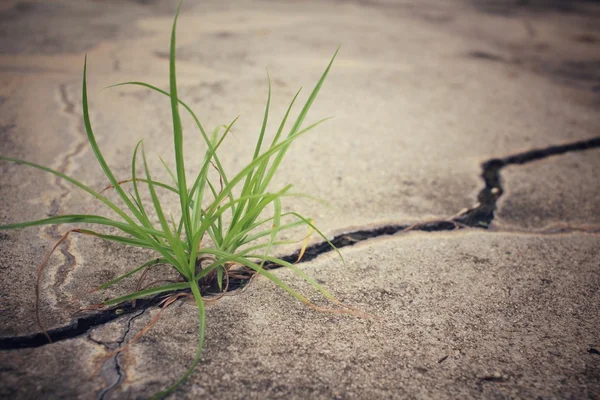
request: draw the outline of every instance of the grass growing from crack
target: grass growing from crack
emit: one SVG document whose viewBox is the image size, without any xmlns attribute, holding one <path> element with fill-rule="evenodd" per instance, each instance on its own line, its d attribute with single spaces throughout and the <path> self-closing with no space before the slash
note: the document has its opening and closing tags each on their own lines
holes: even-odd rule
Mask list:
<svg viewBox="0 0 600 400">
<path fill-rule="evenodd" d="M 278 233 L 303 225 L 316 232 L 335 249 L 333 245 L 313 224 L 311 220 L 295 212 L 282 212 L 282 199 L 291 195 L 291 184 L 275 192 L 268 191 L 269 185 L 291 144 L 323 121 L 304 127 L 303 123 L 335 59 L 335 54 L 288 131 L 284 134 L 286 123 L 299 92 L 293 98 L 270 144 L 264 145 L 271 99 L 270 81 L 263 121 L 251 162 L 235 175 L 229 176 L 223 168 L 218 150 L 236 120 L 227 125 L 222 133 L 219 128 L 208 134 L 191 108 L 178 97 L 175 58 L 178 9 L 172 27 L 170 46 L 170 88 L 168 92 L 143 82 L 128 82 L 117 85 L 134 85 L 143 86 L 170 98 L 176 167 L 174 172 L 163 162 L 174 183 L 170 184 L 152 180 L 143 144 L 139 142 L 133 152 L 130 180 L 119 181 L 108 165 L 96 141 L 89 115 L 87 87 L 87 56 L 84 64 L 82 96 L 83 116 L 89 143 L 110 184 L 124 206 L 120 207 L 103 194 L 58 171 L 27 161 L 1 156 L 0 160 L 22 164 L 54 174 L 87 192 L 112 210 L 116 218 L 84 214 L 61 215 L 49 218 L 0 226 L 0 230 L 13 229 L 52 224 L 84 224 L 110 228 L 120 233 L 108 234 L 86 228 L 79 228 L 68 231 L 45 258 L 39 268 L 36 289 L 37 304 L 39 300 L 40 278 L 51 254 L 72 232 L 89 235 L 120 244 L 154 250 L 157 254 L 153 259 L 103 285 L 98 289 L 104 289 L 138 273 L 143 277 L 148 268 L 159 263 L 172 266 L 184 281 L 143 288 L 139 283 L 136 291 L 104 302 L 102 306 L 112 306 L 157 294 L 168 294 L 163 303 L 165 307 L 181 296 L 180 290 L 190 290 L 198 310 L 199 332 L 197 351 L 191 366 L 180 379 L 156 397 L 165 397 L 188 378 L 198 363 L 204 343 L 206 323 L 205 300 L 200 288 L 207 282 L 214 281 L 222 292 L 226 291 L 230 277 L 243 271 L 264 276 L 300 301 L 318 310 L 306 297 L 293 289 L 268 270 L 268 266 L 275 264 L 290 268 L 329 300 L 338 303 L 324 288 L 294 265 L 271 255 L 273 247 L 288 242 L 278 241 Z M 200 170 L 193 180 L 188 178 L 184 163 L 183 132 L 180 114 L 180 105 L 191 115 L 207 147 Z M 157 192 L 159 188 L 174 192 L 180 200 L 180 217 L 178 222 L 165 214 Z M 143 203 L 140 191 L 145 186 L 152 200 L 150 205 Z M 136 172 L 140 154 L 145 177 L 138 177 Z M 211 169 L 217 171 L 218 183 L 209 177 Z M 125 192 L 124 184 L 131 185 L 133 191 Z M 263 216 L 270 208 L 274 213 L 269 217 Z M 37 311 L 39 325 L 45 330 L 39 316 L 39 304 Z M 213 244 L 209 247 L 204 245 L 208 237 Z"/>
</svg>

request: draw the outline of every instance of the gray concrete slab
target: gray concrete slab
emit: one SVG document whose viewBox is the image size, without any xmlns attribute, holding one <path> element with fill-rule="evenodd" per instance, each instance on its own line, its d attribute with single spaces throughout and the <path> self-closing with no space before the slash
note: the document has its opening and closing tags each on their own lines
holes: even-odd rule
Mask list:
<svg viewBox="0 0 600 400">
<path fill-rule="evenodd" d="M 178 30 L 179 94 L 195 108 L 207 129 L 242 116 L 224 146 L 223 164 L 234 172 L 247 162 L 261 122 L 266 96 L 266 67 L 273 81 L 272 133 L 293 94 L 302 85 L 304 99 L 338 45 L 343 46 L 309 119 L 336 116 L 293 146 L 272 188 L 293 182 L 297 190 L 327 199 L 333 208 L 293 197 L 284 206 L 313 217 L 327 235 L 384 225 L 443 219 L 473 205 L 482 186 L 480 163 L 490 159 L 595 137 L 599 126 L 597 61 L 599 57 L 598 4 L 570 1 L 567 12 L 551 2 L 530 2 L 524 7 L 496 1 L 306 1 L 217 1 L 185 2 Z M 199 376 L 211 376 L 209 384 L 197 378 L 185 388 L 188 397 L 203 393 L 232 399 L 244 389 L 256 396 L 324 397 L 399 394 L 463 396 L 528 396 L 535 393 L 598 394 L 589 384 L 597 374 L 596 354 L 576 356 L 589 336 L 585 318 L 560 311 L 558 323 L 566 324 L 565 331 L 550 337 L 536 336 L 536 344 L 567 346 L 558 359 L 537 361 L 524 338 L 514 346 L 525 353 L 501 355 L 510 342 L 501 331 L 508 323 L 490 328 L 477 313 L 493 309 L 483 286 L 472 287 L 472 309 L 463 328 L 474 337 L 466 364 L 454 335 L 446 348 L 454 370 L 429 379 L 437 361 L 427 349 L 411 353 L 386 340 L 394 329 L 424 348 L 442 337 L 423 333 L 428 322 L 435 310 L 418 318 L 407 299 L 385 305 L 387 286 L 365 268 L 362 281 L 351 277 L 332 286 L 343 300 L 383 314 L 408 307 L 413 326 L 355 320 L 337 334 L 358 341 L 360 327 L 372 328 L 375 335 L 359 346 L 362 353 L 355 355 L 324 332 L 328 325 L 342 326 L 348 319 L 312 314 L 299 307 L 279 317 L 288 322 L 279 329 L 305 340 L 283 350 L 300 349 L 305 377 L 293 363 L 278 365 L 268 357 L 272 347 L 286 344 L 279 337 L 257 338 L 268 324 L 277 324 L 254 301 L 282 301 L 277 293 L 257 284 L 243 300 L 227 299 L 209 311 L 209 338 L 228 338 L 229 342 L 209 342 Z M 80 89 L 84 52 L 88 54 L 90 112 L 100 146 L 119 179 L 129 178 L 132 149 L 144 137 L 155 177 L 168 180 L 156 154 L 173 163 L 168 100 L 136 88 L 101 89 L 108 85 L 125 80 L 144 80 L 166 88 L 168 39 L 175 3 L 163 2 L 4 1 L 0 6 L 0 154 L 28 159 L 67 172 L 98 190 L 108 185 L 86 142 L 81 119 Z M 93 337 L 19 351 L 1 352 L 6 396 L 88 396 L 115 385 L 114 397 L 134 397 L 158 390 L 179 373 L 156 363 L 176 364 L 189 359 L 195 325 L 192 305 L 183 305 L 184 322 L 166 314 L 164 324 L 176 327 L 188 322 L 172 344 L 160 326 L 129 357 L 144 360 L 121 377 L 109 363 L 95 380 L 88 377 L 100 354 L 130 337 L 156 310 L 118 320 L 94 331 Z M 589 198 L 597 197 L 597 151 L 567 155 L 501 170 L 506 192 L 501 199 L 497 222 L 508 229 L 540 229 L 549 223 L 579 224 L 596 220 Z M 149 253 L 73 236 L 63 244 L 45 271 L 41 299 L 43 319 L 49 329 L 73 323 L 73 310 L 103 299 L 88 290 L 152 257 Z M 34 320 L 36 267 L 66 228 L 47 227 L 0 233 L 0 338 L 40 332 Z M 20 166 L 0 163 L 0 224 L 66 213 L 107 213 L 85 195 L 54 178 Z M 583 248 L 591 248 L 596 236 L 583 234 L 563 237 L 530 236 L 531 250 L 522 248 L 519 258 L 543 260 L 535 271 L 566 264 Z M 562 277 L 566 286 L 589 294 L 586 303 L 574 294 L 552 287 L 557 302 L 579 301 L 584 309 L 594 309 L 593 292 L 581 282 L 598 278 L 587 270 Z M 204 147 L 189 118 L 184 118 L 188 170 L 197 170 Z M 380 257 L 385 268 L 393 268 L 395 252 L 384 245 L 365 244 L 358 252 Z M 517 243 L 516 236 L 483 236 L 500 252 Z M 366 351 L 382 343 L 382 352 L 402 358 L 401 368 Z M 434 239 L 418 236 L 414 246 L 440 246 L 451 237 L 435 235 Z M 458 300 L 426 297 L 430 308 L 447 309 Z M 57 377 L 55 364 L 68 354 L 78 359 Z M 342 366 L 361 379 L 342 385 L 333 379 L 343 373 Z M 312 365 L 310 350 L 326 351 L 336 349 Z M 238 375 L 249 368 L 266 379 L 258 381 Z M 133 289 L 134 282 L 107 293 L 110 297 Z M 238 391 L 227 392 L 220 381 L 234 380 Z M 243 346 L 228 332 L 236 328 L 245 336 Z M 177 199 L 164 196 L 166 208 L 176 210 Z M 532 316 L 533 312 L 520 293 L 516 301 Z M 476 349 L 490 353 L 494 363 L 486 364 Z M 316 324 L 304 332 L 303 315 Z M 556 326 L 540 320 L 540 333 Z M 451 386 L 448 391 L 433 383 L 437 378 Z M 167 271 L 154 271 L 157 278 L 173 277 Z M 528 327 L 519 324 L 515 334 L 526 335 Z M 456 240 L 478 241 L 460 233 Z"/>
<path fill-rule="evenodd" d="M 407 398 L 594 398 L 600 395 L 600 356 L 587 350 L 598 347 L 599 295 L 600 272 L 597 267 L 599 236 L 595 234 L 532 235 L 472 232 L 456 233 L 414 233 L 364 243 L 344 250 L 346 268 L 329 254 L 303 266 L 304 270 L 326 285 L 339 300 L 372 314 L 377 318 L 363 318 L 312 311 L 261 277 L 246 292 L 224 299 L 208 308 L 207 340 L 201 363 L 189 382 L 176 393 L 175 398 Z M 14 398 L 35 398 L 42 392 L 54 398 L 69 385 L 68 397 L 90 398 L 99 386 L 110 387 L 119 378 L 112 360 L 107 361 L 99 375 L 90 380 L 90 372 L 99 368 L 103 346 L 114 347 L 125 338 L 129 341 L 158 312 L 155 308 L 131 319 L 125 318 L 92 331 L 88 338 L 80 338 L 33 349 L 4 353 L 3 382 L 16 391 Z M 176 304 L 163 313 L 159 323 L 119 358 L 120 385 L 110 394 L 110 398 L 146 398 L 182 374 L 194 355 L 196 338 L 196 310 L 192 303 Z M 42 368 L 39 361 L 67 351 L 74 359 L 60 371 Z M 308 294 L 309 290 L 290 271 L 278 270 L 276 275 Z M 317 304 L 324 305 L 315 294 L 311 296 Z M 64 383 L 57 387 L 53 381 L 60 378 Z"/>
</svg>

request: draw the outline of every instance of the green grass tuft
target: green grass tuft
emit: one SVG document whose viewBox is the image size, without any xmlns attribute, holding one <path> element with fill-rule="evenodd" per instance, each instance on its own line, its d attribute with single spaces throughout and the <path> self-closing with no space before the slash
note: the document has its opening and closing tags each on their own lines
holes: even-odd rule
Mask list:
<svg viewBox="0 0 600 400">
<path fill-rule="evenodd" d="M 120 234 L 104 234 L 91 229 L 75 229 L 71 231 L 130 246 L 150 249 L 156 252 L 155 258 L 97 288 L 103 290 L 158 264 L 167 264 L 176 269 L 183 281 L 145 288 L 104 302 L 103 306 L 111 306 L 160 293 L 170 293 L 184 289 L 190 290 L 198 308 L 199 333 L 197 353 L 191 366 L 179 380 L 155 397 L 165 397 L 187 379 L 199 362 L 205 335 L 205 299 L 201 291 L 202 283 L 210 279 L 216 280 L 219 290 L 226 291 L 230 275 L 241 268 L 250 273 L 263 275 L 300 301 L 315 308 L 306 297 L 294 290 L 267 269 L 270 265 L 287 266 L 328 299 L 336 301 L 324 288 L 292 264 L 271 255 L 274 247 L 285 242 L 277 241 L 278 233 L 304 225 L 317 233 L 337 251 L 321 231 L 316 228 L 310 219 L 293 212 L 282 213 L 282 199 L 291 195 L 289 185 L 276 192 L 267 191 L 269 185 L 291 144 L 323 121 L 304 127 L 303 123 L 329 72 L 337 53 L 335 53 L 286 135 L 284 133 L 288 118 L 299 93 L 294 96 L 270 144 L 264 144 L 271 101 L 271 83 L 268 77 L 268 95 L 262 124 L 251 162 L 233 176 L 229 176 L 223 168 L 218 149 L 236 121 L 229 123 L 221 135 L 221 127 L 208 134 L 191 108 L 178 97 L 176 74 L 176 27 L 179 7 L 173 23 L 170 45 L 170 86 L 169 93 L 145 82 L 127 82 L 116 85 L 135 85 L 142 86 L 170 98 L 176 166 L 175 173 L 161 160 L 174 183 L 170 184 L 152 180 L 142 141 L 133 150 L 131 178 L 120 182 L 108 166 L 96 141 L 89 115 L 87 85 L 87 56 L 83 70 L 82 100 L 84 121 L 89 143 L 110 184 L 123 204 L 122 209 L 103 194 L 60 172 L 31 162 L 0 156 L 0 160 L 26 165 L 55 175 L 75 185 L 108 206 L 115 214 L 114 219 L 80 213 L 0 226 L 0 230 L 14 229 L 51 224 L 87 224 L 115 228 Z M 183 150 L 183 131 L 180 114 L 180 106 L 192 117 L 207 147 L 200 170 L 192 181 L 186 174 Z M 176 193 L 180 201 L 180 215 L 177 223 L 164 213 L 156 188 L 164 189 Z M 140 185 L 146 185 L 153 203 L 144 205 L 140 193 Z M 136 166 L 140 152 L 145 175 L 142 179 L 136 175 Z M 208 173 L 212 170 L 217 170 L 218 182 L 211 180 Z M 125 183 L 133 185 L 133 193 L 129 194 L 122 187 Z M 210 238 L 212 247 L 203 247 L 204 238 Z M 264 217 L 265 210 L 273 208 L 274 212 L 271 217 Z M 41 276 L 49 255 L 38 269 Z M 157 218 L 160 225 L 154 226 L 151 217 Z M 228 223 L 223 222 L 226 214 Z"/>
</svg>

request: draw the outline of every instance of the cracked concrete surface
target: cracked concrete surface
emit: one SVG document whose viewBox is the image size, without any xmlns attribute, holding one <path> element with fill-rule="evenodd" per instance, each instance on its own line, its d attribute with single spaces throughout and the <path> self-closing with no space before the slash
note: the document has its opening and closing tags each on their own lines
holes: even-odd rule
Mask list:
<svg viewBox="0 0 600 400">
<path fill-rule="evenodd" d="M 600 367 L 597 355 L 587 350 L 598 347 L 599 304 L 598 234 L 549 235 L 466 232 L 458 233 L 414 233 L 362 243 L 345 251 L 348 268 L 334 268 L 339 261 L 327 254 L 303 268 L 331 288 L 336 297 L 378 317 L 371 319 L 316 313 L 296 303 L 266 280 L 259 280 L 241 295 L 229 297 L 208 308 L 208 341 L 199 369 L 176 397 L 193 398 L 203 394 L 206 398 L 484 398 L 593 398 L 598 395 Z M 148 397 L 182 373 L 193 357 L 196 327 L 194 304 L 182 303 L 165 312 L 159 323 L 123 356 L 124 381 L 112 394 L 116 398 Z M 101 377 L 89 380 L 89 371 L 96 369 L 101 346 L 89 346 L 90 340 L 81 338 L 12 353 L 29 355 L 19 369 L 26 379 L 32 379 L 35 361 L 65 351 L 66 344 L 77 363 L 67 365 L 65 374 L 90 385 L 74 385 L 70 397 L 88 398 Z M 119 343 L 123 338 L 117 332 L 127 331 L 130 324 L 123 319 L 93 330 L 94 343 Z M 38 386 L 23 388 L 22 397 L 35 397 L 54 386 L 51 378 L 42 374 Z M 132 329 L 141 329 L 158 309 L 133 320 Z M 288 271 L 280 270 L 277 274 L 296 287 L 304 285 Z M 3 371 L 7 382 L 17 379 L 14 371 Z"/>
<path fill-rule="evenodd" d="M 237 169 L 249 158 L 246 150 L 258 130 L 266 96 L 265 66 L 273 78 L 273 116 L 277 119 L 298 87 L 312 84 L 339 43 L 343 48 L 309 118 L 336 117 L 293 147 L 273 187 L 290 182 L 299 190 L 329 199 L 334 209 L 295 199 L 285 205 L 313 217 L 328 235 L 447 219 L 474 207 L 483 184 L 480 164 L 493 159 L 598 137 L 600 6 L 592 2 L 531 1 L 521 7 L 507 1 L 290 1 L 186 1 L 179 26 L 178 45 L 180 95 L 196 109 L 206 128 L 228 122 L 239 114 L 242 118 L 226 146 L 225 168 Z M 500 169 L 503 192 L 489 232 L 471 229 L 445 233 L 408 233 L 366 241 L 343 250 L 349 268 L 325 254 L 301 267 L 321 281 L 341 300 L 380 318 L 365 319 L 316 313 L 299 305 L 262 279 L 238 296 L 227 298 L 209 308 L 207 342 L 201 365 L 174 397 L 239 398 L 600 398 L 599 318 L 598 149 L 566 153 Z M 163 87 L 167 81 L 166 51 L 174 4 L 168 1 L 86 2 L 5 1 L 0 6 L 0 154 L 27 159 L 65 171 L 99 190 L 107 183 L 86 144 L 81 122 L 80 81 L 84 52 L 88 53 L 91 115 L 100 146 L 119 177 L 128 178 L 132 147 L 144 137 L 151 153 L 172 159 L 168 103 L 157 95 L 136 88 L 100 89 L 124 80 L 145 80 Z M 35 348 L 0 350 L 0 396 L 14 398 L 137 398 L 150 396 L 180 375 L 192 359 L 196 340 L 195 306 L 178 302 L 162 315 L 160 322 L 129 350 L 100 363 L 106 354 L 130 340 L 158 310 L 152 307 L 92 328 L 78 337 Z M 149 258 L 147 253 L 72 235 L 51 261 L 44 278 L 42 308 L 47 328 L 66 327 L 76 319 L 73 311 L 103 298 L 86 295 L 88 290 Z M 36 333 L 33 289 L 36 265 L 65 229 L 49 227 L 0 233 L 0 340 Z M 0 163 L 0 224 L 72 212 L 104 212 L 95 203 L 63 182 L 21 166 Z M 193 171 L 203 148 L 187 119 L 186 164 Z M 106 295 L 116 296 L 134 287 L 132 281 Z M 294 284 L 300 284 L 287 270 L 275 273 Z M 164 174 L 157 159 L 152 158 L 155 177 Z M 170 271 L 156 270 L 157 277 L 169 277 Z"/>
<path fill-rule="evenodd" d="M 548 159 L 522 166 L 512 166 L 504 169 L 502 174 L 505 182 L 505 197 L 501 199 L 496 222 L 501 226 L 516 227 L 532 229 L 560 225 L 600 226 L 600 216 L 597 209 L 600 192 L 598 164 L 600 157 L 600 150 L 589 150 L 584 152 L 566 154 L 554 160 Z M 535 182 L 526 178 L 530 176 L 537 176 Z"/>
</svg>

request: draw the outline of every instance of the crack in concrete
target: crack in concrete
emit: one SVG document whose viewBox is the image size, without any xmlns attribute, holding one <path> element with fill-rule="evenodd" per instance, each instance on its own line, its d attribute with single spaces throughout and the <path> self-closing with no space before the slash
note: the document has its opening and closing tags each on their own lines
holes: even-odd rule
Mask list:
<svg viewBox="0 0 600 400">
<path fill-rule="evenodd" d="M 108 350 L 109 349 L 109 345 L 106 343 L 102 341 L 95 339 L 90 335 L 92 334 L 88 334 L 87 337 L 88 340 L 94 343 L 102 346 L 106 349 Z"/>
<path fill-rule="evenodd" d="M 112 359 L 114 366 L 114 370 L 116 373 L 116 380 L 108 385 L 104 389 L 100 390 L 97 396 L 97 400 L 105 400 L 112 390 L 118 387 L 126 377 L 124 365 L 121 362 L 121 352 L 117 352 Z M 145 313 L 148 308 L 144 308 L 146 309 L 141 309 L 138 313 L 129 318 L 126 328 L 121 338 L 117 342 L 117 348 L 121 348 L 123 344 L 126 340 L 132 328 L 133 321 L 140 317 Z"/>
<path fill-rule="evenodd" d="M 78 318 L 67 325 L 49 330 L 48 333 L 54 343 L 55 342 L 77 337 L 86 334 L 94 327 L 103 325 L 114 320 L 157 305 L 163 300 L 163 295 L 137 300 L 135 306 L 130 302 L 82 317 Z M 42 332 L 28 335 L 11 337 L 7 337 L 0 339 L 0 350 L 5 350 L 40 347 L 49 344 L 46 337 Z"/>
<path fill-rule="evenodd" d="M 521 165 L 555 155 L 564 154 L 568 152 L 582 151 L 594 148 L 600 148 L 600 136 L 591 139 L 539 149 L 532 150 L 501 158 L 490 159 L 482 164 L 482 177 L 486 185 L 478 195 L 478 205 L 446 220 L 430 221 L 407 225 L 396 224 L 366 230 L 357 230 L 336 236 L 330 241 L 338 248 L 347 247 L 366 240 L 378 237 L 395 235 L 402 232 L 417 231 L 432 232 L 457 230 L 467 228 L 487 229 L 493 219 L 497 201 L 503 193 L 500 173 L 501 169 L 509 165 Z M 120 317 L 140 311 L 135 318 L 143 313 L 147 309 L 155 306 L 164 299 L 165 293 L 150 298 L 137 300 L 135 306 L 130 302 L 83 317 L 73 321 L 70 325 L 53 329 L 47 332 L 54 342 L 76 337 L 86 333 L 93 328 L 107 323 Z M 42 333 L 23 336 L 0 338 L 0 350 L 39 347 L 48 344 L 46 336 Z M 327 242 L 320 242 L 307 248 L 301 262 L 306 262 L 314 259 L 320 255 L 332 250 Z M 583 231 L 589 231 L 580 227 L 561 227 L 545 232 L 537 232 L 550 234 Z M 300 250 L 281 259 L 290 262 L 295 262 L 298 257 Z M 503 230 L 494 230 L 495 233 Z M 173 294 L 178 292 L 167 293 Z"/>
<path fill-rule="evenodd" d="M 549 146 L 541 149 L 535 149 L 501 158 L 490 159 L 482 164 L 483 171 L 481 175 L 485 183 L 484 189 L 479 193 L 477 206 L 466 211 L 453 219 L 456 222 L 472 227 L 487 228 L 494 218 L 494 213 L 497 207 L 497 201 L 502 196 L 503 192 L 500 173 L 501 169 L 510 165 L 520 165 L 525 164 L 552 156 L 564 154 L 568 152 L 582 151 L 600 147 L 600 137 L 597 137 L 589 139 L 562 145 Z"/>
<path fill-rule="evenodd" d="M 52 285 L 55 290 L 65 283 L 68 275 L 74 268 L 77 264 L 78 260 L 72 251 L 73 239 L 67 238 L 59 245 L 59 250 L 63 256 L 64 261 L 56 271 Z M 73 160 L 77 157 L 81 156 L 87 144 L 87 140 L 80 134 L 74 133 L 75 144 L 61 157 L 61 162 L 56 168 L 59 172 L 68 173 L 71 168 Z M 51 217 L 58 215 L 61 204 L 65 198 L 67 198 L 71 192 L 70 188 L 66 186 L 60 177 L 55 177 L 54 182 L 55 186 L 59 188 L 60 192 L 57 198 L 52 200 L 48 214 Z M 63 105 L 63 112 L 70 117 L 79 120 L 79 118 L 75 111 L 75 105 L 69 98 L 67 92 L 67 83 L 61 83 L 58 88 L 60 99 Z M 54 241 L 60 240 L 62 236 L 59 232 L 57 225 L 51 225 L 42 231 Z M 78 132 L 80 130 L 76 129 L 74 131 Z"/>
</svg>

